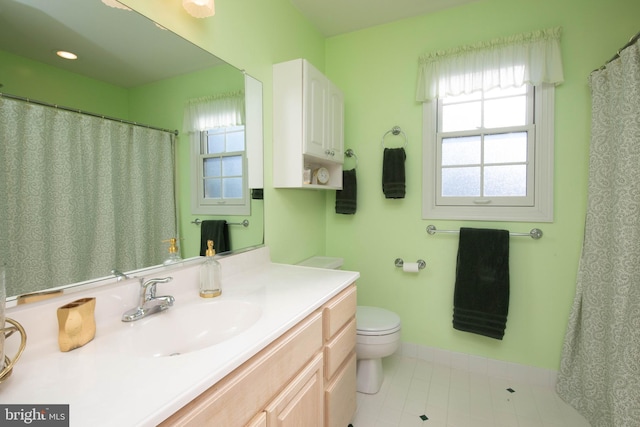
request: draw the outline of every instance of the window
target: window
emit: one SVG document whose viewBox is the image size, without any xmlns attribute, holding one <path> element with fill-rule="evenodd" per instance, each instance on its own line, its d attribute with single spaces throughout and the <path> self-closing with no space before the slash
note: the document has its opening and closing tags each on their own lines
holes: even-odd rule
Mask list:
<svg viewBox="0 0 640 427">
<path fill-rule="evenodd" d="M 549 28 L 461 46 L 444 51 L 427 52 L 420 57 L 416 100 L 423 103 L 423 219 L 455 219 L 511 221 L 553 221 L 554 90 L 563 80 L 560 46 L 561 28 Z"/>
<path fill-rule="evenodd" d="M 553 221 L 553 85 L 542 85 L 538 87 L 523 85 L 506 89 L 479 90 L 469 95 L 447 96 L 424 104 L 425 134 L 423 188 L 423 217 L 433 219 L 461 219 L 519 221 Z"/>
<path fill-rule="evenodd" d="M 248 179 L 247 154 L 245 138 L 245 96 L 243 91 L 239 91 L 214 95 L 187 101 L 185 108 L 184 127 L 189 136 L 191 147 L 191 214 L 222 215 L 250 215 L 250 199 L 248 195 Z"/>
<path fill-rule="evenodd" d="M 220 215 L 245 215 L 250 213 L 247 182 L 246 164 L 245 133 L 244 126 L 231 126 L 199 131 L 200 138 L 197 156 L 197 182 L 195 189 L 197 196 L 197 206 L 194 206 L 195 213 L 204 213 Z"/>
</svg>

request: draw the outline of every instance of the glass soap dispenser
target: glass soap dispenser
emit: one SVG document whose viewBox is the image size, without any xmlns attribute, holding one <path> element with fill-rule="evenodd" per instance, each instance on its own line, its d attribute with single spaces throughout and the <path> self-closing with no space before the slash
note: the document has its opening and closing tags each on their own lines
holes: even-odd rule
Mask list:
<svg viewBox="0 0 640 427">
<path fill-rule="evenodd" d="M 169 242 L 169 255 L 167 259 L 163 263 L 163 265 L 168 265 L 176 263 L 181 262 L 182 260 L 178 253 L 177 238 L 171 238 L 167 240 L 163 240 L 163 242 Z"/>
<path fill-rule="evenodd" d="M 211 298 L 219 296 L 222 292 L 221 285 L 221 264 L 214 258 L 215 252 L 213 248 L 213 240 L 208 240 L 205 260 L 200 267 L 200 289 L 199 296 L 205 298 Z"/>
</svg>

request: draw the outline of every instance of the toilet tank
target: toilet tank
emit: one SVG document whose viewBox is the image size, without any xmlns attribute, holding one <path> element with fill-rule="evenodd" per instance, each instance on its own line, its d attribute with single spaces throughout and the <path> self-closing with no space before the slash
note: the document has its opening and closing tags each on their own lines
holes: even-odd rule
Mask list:
<svg viewBox="0 0 640 427">
<path fill-rule="evenodd" d="M 329 269 L 341 269 L 343 262 L 343 258 L 335 257 L 318 256 L 314 256 L 298 263 L 297 265 L 311 267 Z"/>
</svg>

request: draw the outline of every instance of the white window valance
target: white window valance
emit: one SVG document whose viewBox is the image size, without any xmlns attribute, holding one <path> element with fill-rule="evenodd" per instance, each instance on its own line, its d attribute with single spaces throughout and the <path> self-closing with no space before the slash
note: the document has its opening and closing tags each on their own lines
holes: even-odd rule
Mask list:
<svg viewBox="0 0 640 427">
<path fill-rule="evenodd" d="M 245 100 L 244 91 L 233 92 L 209 96 L 188 100 L 185 107 L 184 122 L 185 130 L 189 132 L 197 132 L 222 127 L 226 127 L 242 125 L 245 123 Z"/>
<path fill-rule="evenodd" d="M 561 28 L 552 28 L 507 37 L 455 48 L 445 51 L 432 52 L 422 55 L 419 60 L 419 70 L 416 100 L 422 102 L 446 96 L 465 94 L 480 90 L 488 90 L 498 87 L 504 88 L 526 84 L 539 85 L 544 83 L 557 85 L 563 81 L 560 45 Z"/>
</svg>

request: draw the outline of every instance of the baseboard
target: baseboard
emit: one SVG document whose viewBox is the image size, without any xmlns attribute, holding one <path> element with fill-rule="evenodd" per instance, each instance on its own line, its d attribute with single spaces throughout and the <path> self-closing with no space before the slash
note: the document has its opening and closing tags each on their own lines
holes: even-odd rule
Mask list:
<svg viewBox="0 0 640 427">
<path fill-rule="evenodd" d="M 403 356 L 424 360 L 457 369 L 507 380 L 527 384 L 554 388 L 557 380 L 557 371 L 508 362 L 435 348 L 412 343 L 403 342 L 399 352 Z"/>
</svg>

